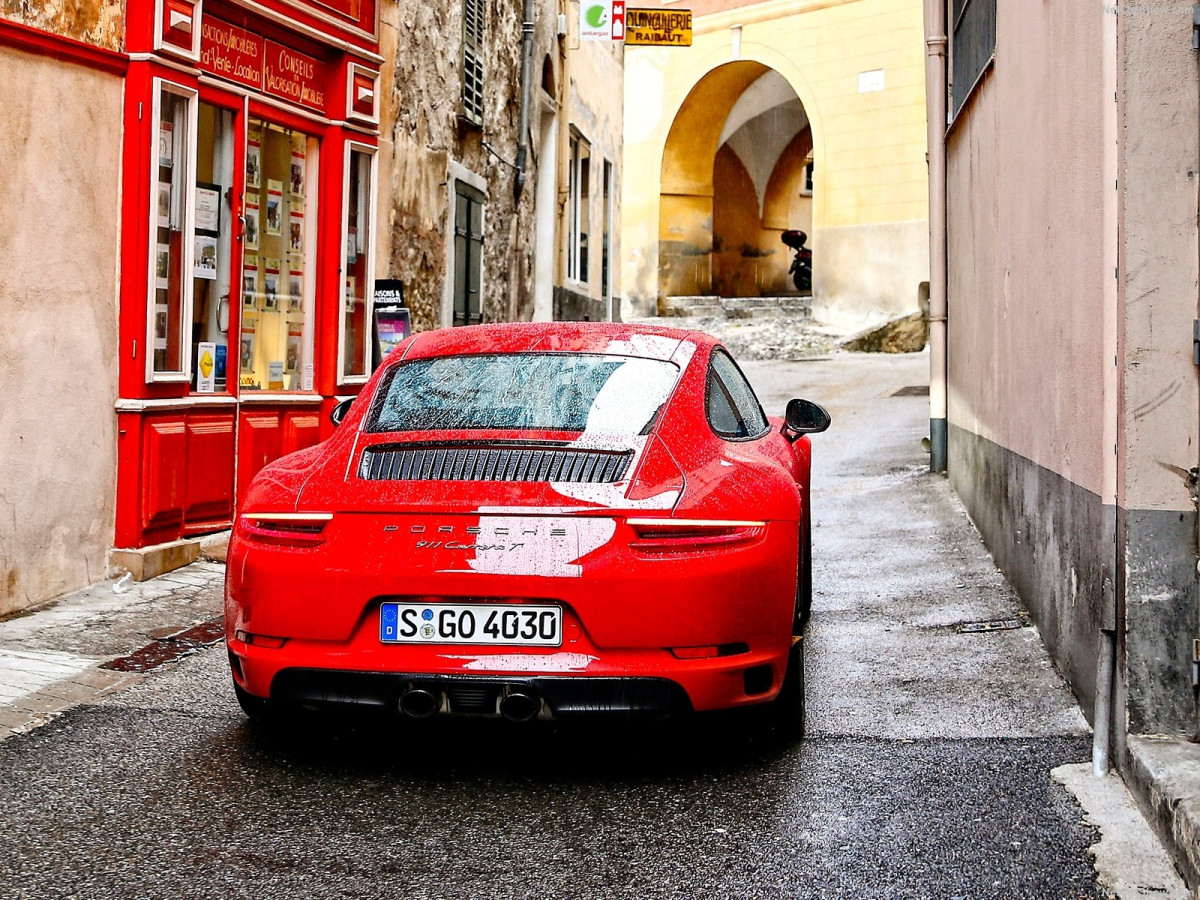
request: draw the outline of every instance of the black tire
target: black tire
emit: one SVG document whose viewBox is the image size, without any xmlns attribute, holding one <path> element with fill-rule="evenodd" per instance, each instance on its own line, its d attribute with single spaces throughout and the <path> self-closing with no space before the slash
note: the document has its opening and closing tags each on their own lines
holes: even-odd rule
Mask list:
<svg viewBox="0 0 1200 900">
<path fill-rule="evenodd" d="M 787 666 L 780 691 L 776 697 L 763 708 L 765 722 L 780 736 L 789 741 L 799 740 L 804 737 L 806 713 L 804 667 L 804 639 L 795 639 L 789 652 Z"/>
<path fill-rule="evenodd" d="M 268 700 L 249 693 L 234 681 L 233 687 L 238 703 L 247 717 L 256 722 L 263 722 L 272 718 L 272 708 Z"/>
<path fill-rule="evenodd" d="M 812 585 L 812 552 L 811 533 L 807 528 L 801 541 L 798 556 L 797 607 L 797 634 L 801 634 L 811 616 L 813 590 Z"/>
</svg>

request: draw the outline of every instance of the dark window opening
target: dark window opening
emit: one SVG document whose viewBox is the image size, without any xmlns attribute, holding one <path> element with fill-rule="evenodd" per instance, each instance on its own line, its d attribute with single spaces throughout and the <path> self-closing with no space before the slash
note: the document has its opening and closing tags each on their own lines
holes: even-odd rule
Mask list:
<svg viewBox="0 0 1200 900">
<path fill-rule="evenodd" d="M 994 56 L 996 41 L 996 0 L 953 0 L 951 49 L 953 85 L 952 90 L 952 114 L 957 115 L 980 77 Z"/>
</svg>

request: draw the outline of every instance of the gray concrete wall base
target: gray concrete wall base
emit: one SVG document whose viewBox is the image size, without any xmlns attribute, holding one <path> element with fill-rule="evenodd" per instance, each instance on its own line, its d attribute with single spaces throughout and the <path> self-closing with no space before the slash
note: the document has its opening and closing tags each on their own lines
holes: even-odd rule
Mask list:
<svg viewBox="0 0 1200 900">
<path fill-rule="evenodd" d="M 1115 629 L 1119 637 L 1114 728 L 1117 754 L 1123 750 L 1123 732 L 1197 734 L 1197 699 L 1191 681 L 1192 641 L 1200 632 L 1200 607 L 1196 571 L 1196 513 L 1179 511 L 1115 510 L 1096 494 L 998 444 L 951 424 L 948 437 L 948 463 L 951 482 L 995 559 L 1037 623 L 1045 643 L 1088 717 L 1092 721 L 1100 628 Z"/>
<path fill-rule="evenodd" d="M 1125 780 L 1146 817 L 1171 854 L 1176 865 L 1190 889 L 1200 896 L 1200 745 L 1161 735 L 1141 735 L 1129 737 L 1127 752 L 1123 758 Z"/>
<path fill-rule="evenodd" d="M 1128 726 L 1130 733 L 1170 733 L 1194 735 L 1200 727 L 1196 697 L 1192 683 L 1193 640 L 1200 635 L 1200 597 L 1198 593 L 1196 563 L 1196 513 L 1192 511 L 1121 510 L 1120 522 L 1125 558 L 1124 617 Z"/>
</svg>

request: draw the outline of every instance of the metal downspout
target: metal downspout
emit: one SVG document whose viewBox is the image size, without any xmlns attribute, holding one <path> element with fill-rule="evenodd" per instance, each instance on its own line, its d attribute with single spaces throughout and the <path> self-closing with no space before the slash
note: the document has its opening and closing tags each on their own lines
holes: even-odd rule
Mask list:
<svg viewBox="0 0 1200 900">
<path fill-rule="evenodd" d="M 1102 34 L 1102 67 L 1104 107 L 1102 119 L 1104 184 L 1113 186 L 1106 192 L 1103 207 L 1103 261 L 1105 280 L 1103 299 L 1102 346 L 1103 361 L 1102 484 L 1106 542 L 1111 541 L 1108 552 L 1110 570 L 1103 576 L 1097 649 L 1096 692 L 1094 697 L 1092 774 L 1102 778 L 1110 769 L 1115 715 L 1114 693 L 1116 688 L 1117 600 L 1122 565 L 1118 537 L 1119 468 L 1121 463 L 1119 373 L 1118 367 L 1120 312 L 1119 258 L 1120 194 L 1117 46 L 1118 38 L 1118 11 L 1105 12 Z"/>
<path fill-rule="evenodd" d="M 522 30 L 522 49 L 520 83 L 521 87 L 520 109 L 519 140 L 516 159 L 516 173 L 513 187 L 514 199 L 519 200 L 525 184 L 529 141 L 529 122 L 532 86 L 531 76 L 534 30 L 534 0 L 524 0 Z"/>
<path fill-rule="evenodd" d="M 947 279 L 946 208 L 946 157 L 945 134 L 947 122 L 947 41 L 945 0 L 925 0 L 927 137 L 929 182 L 930 278 L 930 470 L 940 474 L 947 470 L 948 440 L 947 427 Z"/>
</svg>

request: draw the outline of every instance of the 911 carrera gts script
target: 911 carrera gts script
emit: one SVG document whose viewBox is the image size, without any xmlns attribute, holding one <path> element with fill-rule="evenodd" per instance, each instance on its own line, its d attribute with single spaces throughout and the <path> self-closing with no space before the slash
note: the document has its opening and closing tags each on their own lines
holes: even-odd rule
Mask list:
<svg viewBox="0 0 1200 900">
<path fill-rule="evenodd" d="M 416 550 L 443 548 L 450 550 L 475 551 L 481 552 L 492 551 L 510 552 L 525 546 L 524 542 L 501 544 L 465 543 L 453 541 L 418 541 L 415 545 Z"/>
</svg>

